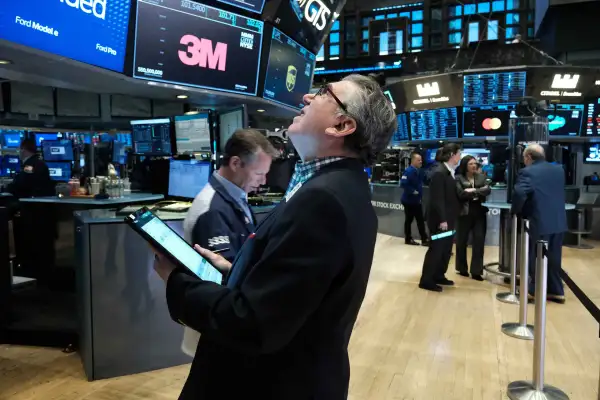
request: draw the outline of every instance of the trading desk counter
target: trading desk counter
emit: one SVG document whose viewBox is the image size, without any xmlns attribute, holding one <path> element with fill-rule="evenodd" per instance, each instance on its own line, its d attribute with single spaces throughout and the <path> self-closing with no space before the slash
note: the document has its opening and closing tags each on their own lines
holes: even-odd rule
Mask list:
<svg viewBox="0 0 600 400">
<path fill-rule="evenodd" d="M 75 234 L 77 261 L 77 301 L 79 309 L 79 342 L 80 352 L 87 377 L 92 380 L 126 375 L 188 363 L 192 360 L 182 352 L 180 347 L 183 336 L 183 327 L 170 319 L 165 298 L 165 284 L 153 270 L 154 256 L 146 242 L 124 222 L 124 218 L 109 210 L 90 210 L 76 213 Z M 158 215 L 175 231 L 183 236 L 183 221 L 185 213 L 159 212 Z M 253 208 L 259 222 L 271 210 L 272 206 Z"/>
<path fill-rule="evenodd" d="M 55 196 L 41 197 L 25 198 L 18 200 L 22 203 L 33 204 L 47 204 L 69 206 L 72 208 L 95 208 L 113 208 L 138 203 L 150 203 L 162 200 L 164 196 L 159 194 L 139 193 L 135 193 L 135 192 L 120 198 L 98 199 L 91 197 L 61 197 Z"/>
</svg>

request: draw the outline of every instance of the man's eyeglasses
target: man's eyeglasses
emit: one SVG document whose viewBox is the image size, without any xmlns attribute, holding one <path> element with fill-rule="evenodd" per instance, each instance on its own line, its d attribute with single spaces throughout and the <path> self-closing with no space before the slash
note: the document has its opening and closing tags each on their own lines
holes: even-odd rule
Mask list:
<svg viewBox="0 0 600 400">
<path fill-rule="evenodd" d="M 347 108 L 345 104 L 335 95 L 328 84 L 324 84 L 326 85 L 322 85 L 315 95 L 316 96 L 320 96 L 329 93 L 344 112 L 347 112 Z"/>
</svg>

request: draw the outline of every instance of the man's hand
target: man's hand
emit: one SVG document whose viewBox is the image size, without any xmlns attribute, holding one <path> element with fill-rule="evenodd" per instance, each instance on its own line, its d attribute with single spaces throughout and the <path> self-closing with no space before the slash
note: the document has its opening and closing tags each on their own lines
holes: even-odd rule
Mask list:
<svg viewBox="0 0 600 400">
<path fill-rule="evenodd" d="M 446 231 L 448 230 L 448 226 L 447 222 L 441 222 L 439 226 L 439 227 L 442 231 Z"/>
<path fill-rule="evenodd" d="M 232 264 L 220 255 L 212 252 L 206 249 L 205 249 L 198 245 L 194 245 L 195 250 L 207 260 L 224 275 L 228 274 L 231 268 Z"/>
<path fill-rule="evenodd" d="M 167 282 L 170 275 L 176 267 L 169 259 L 160 253 L 154 250 L 155 254 L 154 269 L 163 280 L 163 281 Z"/>
<path fill-rule="evenodd" d="M 476 191 L 476 189 L 474 188 L 468 188 L 463 190 L 466 192 L 471 193 L 472 193 Z"/>
</svg>

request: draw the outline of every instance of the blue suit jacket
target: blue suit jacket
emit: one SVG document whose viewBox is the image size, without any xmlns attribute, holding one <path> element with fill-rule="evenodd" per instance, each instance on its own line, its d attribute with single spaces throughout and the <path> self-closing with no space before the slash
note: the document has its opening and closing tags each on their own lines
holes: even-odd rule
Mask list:
<svg viewBox="0 0 600 400">
<path fill-rule="evenodd" d="M 420 170 L 410 165 L 405 171 L 402 177 L 401 182 L 401 186 L 404 190 L 401 198 L 402 203 L 411 204 L 421 204 L 423 185 L 423 177 Z"/>
<path fill-rule="evenodd" d="M 564 172 L 561 166 L 552 164 L 545 161 L 538 161 L 533 164 L 520 170 L 513 193 L 512 208 L 513 213 L 520 214 L 529 219 L 530 233 L 535 236 L 562 233 L 567 230 L 565 203 L 565 181 Z"/>
</svg>

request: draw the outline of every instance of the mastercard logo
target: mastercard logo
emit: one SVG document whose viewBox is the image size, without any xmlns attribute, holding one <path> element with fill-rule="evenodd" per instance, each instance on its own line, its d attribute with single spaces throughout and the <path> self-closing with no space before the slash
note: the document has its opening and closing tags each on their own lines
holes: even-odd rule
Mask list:
<svg viewBox="0 0 600 400">
<path fill-rule="evenodd" d="M 488 130 L 496 130 L 500 128 L 501 128 L 502 124 L 501 120 L 498 118 L 487 118 L 482 121 L 482 125 L 483 129 Z"/>
</svg>

